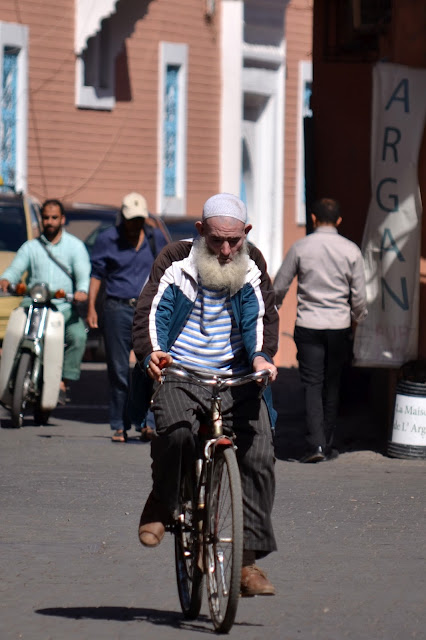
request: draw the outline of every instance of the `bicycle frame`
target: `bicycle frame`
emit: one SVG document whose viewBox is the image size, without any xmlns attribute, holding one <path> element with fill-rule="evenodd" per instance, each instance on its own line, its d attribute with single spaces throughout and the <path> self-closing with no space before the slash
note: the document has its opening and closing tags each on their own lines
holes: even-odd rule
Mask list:
<svg viewBox="0 0 426 640">
<path fill-rule="evenodd" d="M 160 384 L 164 384 L 168 376 L 174 376 L 204 388 L 211 388 L 209 424 L 202 424 L 199 435 L 207 438 L 204 444 L 202 461 L 204 461 L 203 468 L 205 467 L 205 463 L 211 461 L 216 447 L 231 447 L 236 448 L 232 436 L 225 435 L 223 431 L 222 408 L 222 400 L 220 392 L 229 387 L 241 386 L 253 381 L 262 383 L 259 388 L 259 398 L 269 382 L 271 372 L 267 369 L 236 377 L 211 373 L 204 371 L 193 371 L 177 364 L 163 369 Z M 152 402 L 158 393 L 159 387 L 153 395 Z"/>
<path fill-rule="evenodd" d="M 241 386 L 252 381 L 262 382 L 259 389 L 259 398 L 269 382 L 271 372 L 267 369 L 237 377 L 228 376 L 204 372 L 191 371 L 178 365 L 172 365 L 163 370 L 160 384 L 164 384 L 168 376 L 175 376 L 193 384 L 206 388 L 211 387 L 212 390 L 210 404 L 209 424 L 202 424 L 199 435 L 208 438 L 204 443 L 203 453 L 197 473 L 197 481 L 201 478 L 207 463 L 212 460 L 216 447 L 232 447 L 236 449 L 232 436 L 225 435 L 223 431 L 222 408 L 222 399 L 219 393 L 228 387 Z M 158 393 L 159 387 L 153 396 L 152 401 Z"/>
</svg>

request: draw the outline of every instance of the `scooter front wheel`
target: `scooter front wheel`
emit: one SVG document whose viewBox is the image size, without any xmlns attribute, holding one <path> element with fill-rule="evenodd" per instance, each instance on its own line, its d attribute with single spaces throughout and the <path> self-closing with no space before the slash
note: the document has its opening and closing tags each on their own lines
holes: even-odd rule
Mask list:
<svg viewBox="0 0 426 640">
<path fill-rule="evenodd" d="M 29 392 L 29 387 L 31 378 L 32 364 L 32 356 L 28 353 L 24 352 L 21 356 L 19 363 L 15 380 L 12 402 L 11 415 L 12 427 L 18 428 L 23 425 L 24 413 Z"/>
</svg>

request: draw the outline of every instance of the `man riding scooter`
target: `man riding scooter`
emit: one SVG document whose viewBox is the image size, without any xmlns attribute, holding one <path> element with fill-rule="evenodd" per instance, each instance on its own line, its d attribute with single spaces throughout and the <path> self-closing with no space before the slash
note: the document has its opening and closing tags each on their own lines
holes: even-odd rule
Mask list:
<svg viewBox="0 0 426 640">
<path fill-rule="evenodd" d="M 28 288 L 38 282 L 44 282 L 52 292 L 62 288 L 66 294 L 74 294 L 74 302 L 86 302 L 91 268 L 89 256 L 84 243 L 64 230 L 65 216 L 62 203 L 55 199 L 49 199 L 43 203 L 41 211 L 43 234 L 38 238 L 25 242 L 20 248 L 11 264 L 0 277 L 0 289 L 6 293 L 10 283 L 17 284 L 26 272 Z M 84 322 L 73 305 L 64 299 L 55 301 L 55 306 L 63 314 L 65 323 L 65 346 L 62 377 L 59 395 L 59 403 L 65 405 L 67 382 L 79 379 L 81 362 L 85 349 L 87 337 Z M 30 303 L 24 299 L 21 306 L 26 306 Z"/>
</svg>

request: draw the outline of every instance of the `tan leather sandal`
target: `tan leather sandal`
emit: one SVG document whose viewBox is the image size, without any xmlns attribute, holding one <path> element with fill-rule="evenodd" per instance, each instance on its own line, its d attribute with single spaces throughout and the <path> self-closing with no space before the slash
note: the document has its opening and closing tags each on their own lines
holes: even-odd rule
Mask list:
<svg viewBox="0 0 426 640">
<path fill-rule="evenodd" d="M 116 430 L 111 439 L 113 443 L 114 442 L 124 443 L 127 442 L 127 432 L 123 430 Z"/>
</svg>

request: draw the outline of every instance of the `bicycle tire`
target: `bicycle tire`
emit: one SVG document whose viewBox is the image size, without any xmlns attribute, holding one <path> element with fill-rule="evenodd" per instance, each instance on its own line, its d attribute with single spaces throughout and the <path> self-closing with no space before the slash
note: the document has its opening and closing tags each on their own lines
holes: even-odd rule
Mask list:
<svg viewBox="0 0 426 640">
<path fill-rule="evenodd" d="M 203 572 L 200 560 L 202 556 L 200 551 L 201 545 L 200 514 L 197 503 L 195 470 L 189 465 L 182 478 L 179 502 L 180 510 L 179 517 L 176 523 L 174 532 L 175 544 L 175 563 L 178 592 L 182 611 L 186 619 L 196 619 L 200 612 L 202 601 Z"/>
<path fill-rule="evenodd" d="M 14 428 L 22 427 L 24 414 L 28 393 L 30 378 L 32 367 L 32 358 L 30 354 L 24 351 L 21 356 L 18 366 L 16 375 L 12 400 L 11 413 L 11 421 Z"/>
<path fill-rule="evenodd" d="M 206 504 L 207 514 L 204 547 L 204 557 L 208 599 L 211 618 L 216 631 L 220 633 L 227 633 L 231 628 L 235 619 L 240 593 L 243 544 L 243 516 L 241 482 L 238 465 L 234 450 L 230 447 L 225 449 L 218 449 L 215 453 Z"/>
</svg>

